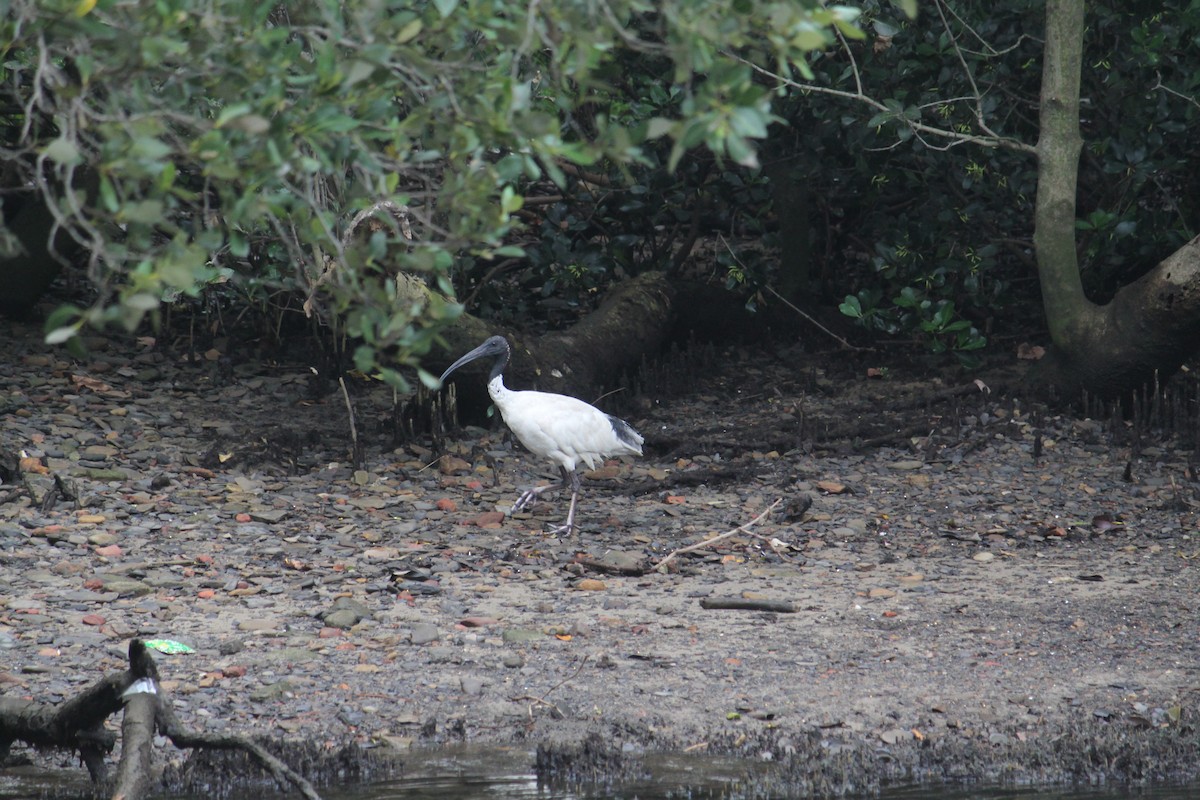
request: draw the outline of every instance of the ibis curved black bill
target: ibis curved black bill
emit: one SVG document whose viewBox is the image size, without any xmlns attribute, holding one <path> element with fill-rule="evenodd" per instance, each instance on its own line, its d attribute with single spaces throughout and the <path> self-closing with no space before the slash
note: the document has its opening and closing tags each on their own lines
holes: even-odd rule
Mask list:
<svg viewBox="0 0 1200 800">
<path fill-rule="evenodd" d="M 493 376 L 503 370 L 509 359 L 511 351 L 506 339 L 500 336 L 492 336 L 476 348 L 468 352 L 458 359 L 443 372 L 439 379 L 442 383 L 454 371 L 471 362 L 482 358 L 498 356 L 496 364 L 493 368 Z"/>
</svg>

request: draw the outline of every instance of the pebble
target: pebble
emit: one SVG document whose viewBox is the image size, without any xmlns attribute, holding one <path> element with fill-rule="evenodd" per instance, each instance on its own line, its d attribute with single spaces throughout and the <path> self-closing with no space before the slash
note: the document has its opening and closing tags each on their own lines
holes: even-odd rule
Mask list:
<svg viewBox="0 0 1200 800">
<path fill-rule="evenodd" d="M 435 641 L 439 638 L 439 632 L 437 626 L 429 623 L 420 622 L 412 625 L 410 640 L 413 645 L 420 645 Z"/>
</svg>

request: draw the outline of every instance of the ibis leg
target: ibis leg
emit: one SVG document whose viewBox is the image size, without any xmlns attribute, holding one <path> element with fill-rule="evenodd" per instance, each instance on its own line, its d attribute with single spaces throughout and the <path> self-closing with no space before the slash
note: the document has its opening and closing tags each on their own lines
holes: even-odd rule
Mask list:
<svg viewBox="0 0 1200 800">
<path fill-rule="evenodd" d="M 569 535 L 574 531 L 578 531 L 578 526 L 575 525 L 574 520 L 578 498 L 581 487 L 581 480 L 577 472 L 571 471 L 569 474 L 564 468 L 563 473 L 563 484 L 570 483 L 572 491 L 571 500 L 566 522 L 563 526 L 554 529 L 549 533 L 556 534 L 565 534 Z"/>
</svg>

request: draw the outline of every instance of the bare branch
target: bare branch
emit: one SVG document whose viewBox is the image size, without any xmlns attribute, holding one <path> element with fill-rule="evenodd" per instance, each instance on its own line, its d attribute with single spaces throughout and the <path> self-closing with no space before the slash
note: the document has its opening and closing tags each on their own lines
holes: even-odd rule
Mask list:
<svg viewBox="0 0 1200 800">
<path fill-rule="evenodd" d="M 741 533 L 768 542 L 772 549 L 776 549 L 775 541 L 759 534 L 751 533 L 749 529 L 769 515 L 783 501 L 780 497 L 753 519 L 731 530 L 694 544 L 678 548 L 667 555 L 653 566 L 653 570 L 662 571 L 664 566 L 681 554 L 708 548 L 718 542 Z"/>
<path fill-rule="evenodd" d="M 1190 104 L 1200 108 L 1200 102 L 1193 96 L 1186 95 L 1163 84 L 1161 77 L 1161 73 L 1156 72 L 1156 84 L 1151 89 L 1152 91 L 1156 90 L 1160 90 L 1181 99 Z"/>
<path fill-rule="evenodd" d="M 934 149 L 943 149 L 963 144 L 973 144 L 984 147 L 1009 149 L 1030 154 L 1036 154 L 1036 147 L 1018 140 L 1000 136 L 990 132 L 986 135 L 969 134 L 933 126 L 914 120 L 910 120 L 898 115 L 898 119 L 915 133 L 951 140 L 951 144 L 939 148 L 931 145 L 922 137 L 922 142 Z M 802 83 L 765 68 L 732 52 L 724 51 L 726 56 L 746 65 L 760 74 L 778 81 L 781 85 L 807 92 L 819 93 L 860 102 L 881 112 L 894 113 L 885 104 L 860 91 L 851 92 L 809 83 Z"/>
</svg>

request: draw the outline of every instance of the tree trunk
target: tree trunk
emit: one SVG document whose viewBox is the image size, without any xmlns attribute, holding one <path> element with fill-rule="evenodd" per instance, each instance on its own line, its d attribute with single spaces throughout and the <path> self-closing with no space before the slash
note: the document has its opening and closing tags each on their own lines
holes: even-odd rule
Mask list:
<svg viewBox="0 0 1200 800">
<path fill-rule="evenodd" d="M 662 273 L 650 272 L 614 286 L 598 308 L 567 331 L 529 338 L 504 330 L 475 317 L 464 315 L 442 334 L 448 345 L 447 352 L 434 354 L 426 358 L 427 367 L 441 369 L 494 334 L 506 335 L 513 346 L 513 362 L 506 374 L 506 384 L 515 389 L 534 389 L 571 395 L 591 402 L 605 390 L 613 388 L 619 375 L 636 370 L 645 358 L 658 354 L 669 331 L 672 317 L 672 288 Z M 485 379 L 474 381 L 458 381 L 459 394 L 485 391 Z"/>
<path fill-rule="evenodd" d="M 1082 143 L 1079 131 L 1079 95 L 1084 29 L 1084 0 L 1047 0 L 1038 156 L 1039 168 L 1034 240 L 1044 307 L 1053 345 L 1049 356 L 1030 376 L 1040 384 L 1049 384 L 1069 396 L 1083 389 L 1100 397 L 1117 397 L 1173 373 L 1196 349 L 1200 326 L 1200 236 L 1186 245 L 1133 284 L 1123 287 L 1107 306 L 1095 305 L 1084 294 L 1076 251 L 1075 235 L 1077 166 Z"/>
</svg>

